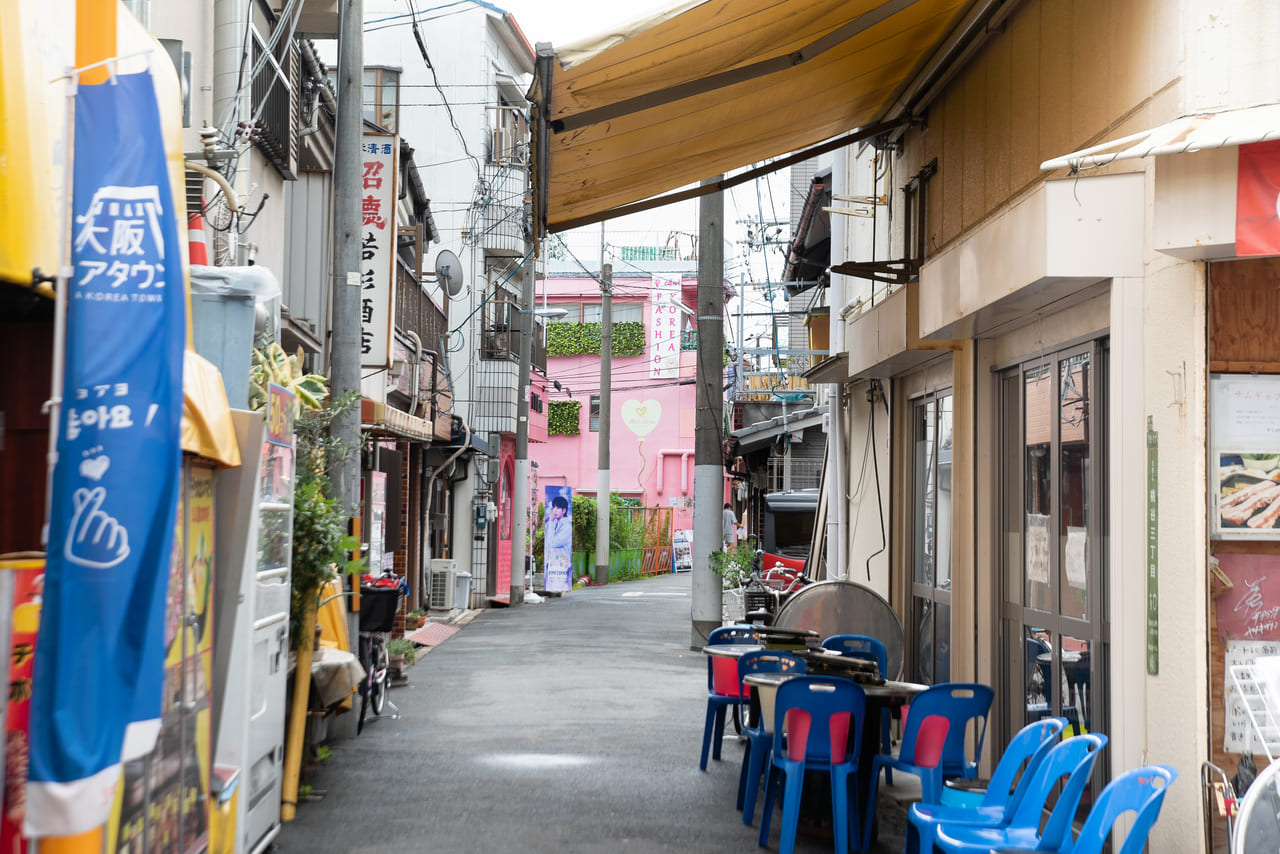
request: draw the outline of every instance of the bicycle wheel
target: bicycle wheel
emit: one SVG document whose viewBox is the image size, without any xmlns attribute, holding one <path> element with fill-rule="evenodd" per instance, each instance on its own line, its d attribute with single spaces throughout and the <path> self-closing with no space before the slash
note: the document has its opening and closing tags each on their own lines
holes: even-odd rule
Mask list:
<svg viewBox="0 0 1280 854">
<path fill-rule="evenodd" d="M 369 704 L 371 689 L 373 682 L 373 667 L 369 660 L 369 640 L 362 637 L 359 642 L 360 659 L 366 670 L 366 674 L 359 684 L 360 704 L 357 726 L 357 735 L 362 732 Z"/>
<path fill-rule="evenodd" d="M 371 700 L 375 716 L 380 715 L 385 707 L 389 666 L 389 657 L 383 644 L 378 651 L 378 660 L 373 669 L 374 676 L 370 686 Z"/>
</svg>

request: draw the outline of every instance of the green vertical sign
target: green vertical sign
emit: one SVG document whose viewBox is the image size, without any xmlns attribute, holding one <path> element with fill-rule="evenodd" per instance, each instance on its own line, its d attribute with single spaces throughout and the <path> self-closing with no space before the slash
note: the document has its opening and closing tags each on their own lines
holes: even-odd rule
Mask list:
<svg viewBox="0 0 1280 854">
<path fill-rule="evenodd" d="M 1158 437 L 1153 426 L 1153 417 L 1148 415 L 1146 440 L 1147 448 L 1147 558 L 1146 563 L 1147 609 L 1146 657 L 1148 674 L 1157 675 L 1159 671 L 1159 633 L 1158 564 Z"/>
</svg>

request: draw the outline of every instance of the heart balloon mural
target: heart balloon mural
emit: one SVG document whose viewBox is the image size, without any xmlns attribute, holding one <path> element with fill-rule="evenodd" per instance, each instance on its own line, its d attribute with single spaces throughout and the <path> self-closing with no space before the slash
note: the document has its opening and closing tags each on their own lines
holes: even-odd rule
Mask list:
<svg viewBox="0 0 1280 854">
<path fill-rule="evenodd" d="M 629 429 L 642 439 L 658 426 L 662 412 L 662 406 L 658 400 L 648 399 L 643 401 L 631 400 L 626 401 L 622 404 L 621 411 L 623 422 Z"/>
</svg>

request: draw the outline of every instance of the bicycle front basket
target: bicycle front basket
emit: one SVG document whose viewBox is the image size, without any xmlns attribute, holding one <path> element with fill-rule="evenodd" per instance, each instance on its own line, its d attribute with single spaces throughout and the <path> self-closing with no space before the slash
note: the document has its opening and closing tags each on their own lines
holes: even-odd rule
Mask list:
<svg viewBox="0 0 1280 854">
<path fill-rule="evenodd" d="M 400 589 L 392 587 L 371 587 L 362 585 L 360 601 L 360 632 L 389 632 L 393 630 L 396 613 L 398 609 Z"/>
</svg>

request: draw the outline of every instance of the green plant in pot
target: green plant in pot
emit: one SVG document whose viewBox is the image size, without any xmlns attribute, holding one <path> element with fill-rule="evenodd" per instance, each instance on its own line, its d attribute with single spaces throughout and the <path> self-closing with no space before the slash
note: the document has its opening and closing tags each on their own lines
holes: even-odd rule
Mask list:
<svg viewBox="0 0 1280 854">
<path fill-rule="evenodd" d="M 386 646 L 390 667 L 399 672 L 403 671 L 414 663 L 416 659 L 416 646 L 406 638 L 398 638 L 388 642 Z"/>
<path fill-rule="evenodd" d="M 419 628 L 423 627 L 427 620 L 427 613 L 421 609 L 415 609 L 406 613 L 406 629 L 414 627 Z"/>
</svg>

